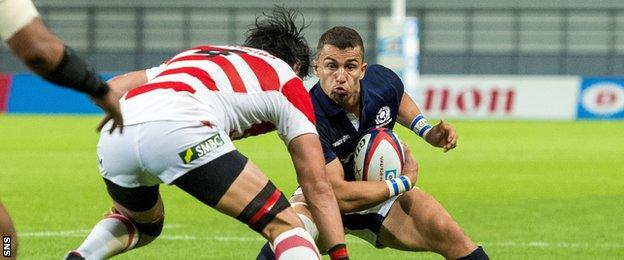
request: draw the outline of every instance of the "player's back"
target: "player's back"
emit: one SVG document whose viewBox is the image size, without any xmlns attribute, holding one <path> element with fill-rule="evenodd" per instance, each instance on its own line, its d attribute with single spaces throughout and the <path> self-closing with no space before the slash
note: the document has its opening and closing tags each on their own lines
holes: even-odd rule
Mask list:
<svg viewBox="0 0 624 260">
<path fill-rule="evenodd" d="M 195 47 L 177 55 L 158 67 L 146 70 L 149 82 L 128 92 L 122 100 L 122 109 L 127 124 L 161 120 L 193 121 L 198 120 L 215 122 L 226 127 L 234 138 L 261 133 L 273 130 L 281 107 L 275 103 L 277 98 L 284 96 L 300 110 L 310 109 L 302 112 L 312 119 L 311 104 L 306 109 L 305 99 L 309 100 L 302 82 L 288 64 L 264 51 L 247 47 L 206 45 Z M 303 108 L 301 103 L 304 98 Z"/>
</svg>

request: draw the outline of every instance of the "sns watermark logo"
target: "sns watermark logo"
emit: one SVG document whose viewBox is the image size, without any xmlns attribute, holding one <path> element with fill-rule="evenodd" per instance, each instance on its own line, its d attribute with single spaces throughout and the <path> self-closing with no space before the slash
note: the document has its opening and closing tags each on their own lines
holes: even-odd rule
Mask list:
<svg viewBox="0 0 624 260">
<path fill-rule="evenodd" d="M 180 157 L 185 164 L 190 163 L 195 160 L 206 155 L 224 144 L 223 140 L 219 134 L 216 134 L 202 142 L 187 149 L 179 154 Z"/>
<path fill-rule="evenodd" d="M 397 169 L 394 169 L 390 170 L 386 170 L 384 175 L 384 179 L 386 180 L 393 179 L 397 177 Z"/>
<path fill-rule="evenodd" d="M 3 236 L 2 243 L 3 241 L 3 257 L 11 257 L 11 236 Z"/>
</svg>

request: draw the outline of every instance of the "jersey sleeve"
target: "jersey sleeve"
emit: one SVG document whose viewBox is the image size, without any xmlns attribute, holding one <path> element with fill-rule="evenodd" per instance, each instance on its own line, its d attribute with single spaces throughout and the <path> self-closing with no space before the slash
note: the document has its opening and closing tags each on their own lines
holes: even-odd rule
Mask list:
<svg viewBox="0 0 624 260">
<path fill-rule="evenodd" d="M 149 68 L 145 70 L 147 78 L 147 81 L 151 81 L 152 80 L 157 76 L 164 71 L 167 65 L 164 63 L 159 66 L 150 68 Z"/>
<path fill-rule="evenodd" d="M 384 82 L 387 84 L 382 84 L 388 88 L 388 91 L 392 91 L 395 96 L 397 104 L 400 104 L 404 91 L 404 84 L 400 78 L 395 72 L 388 68 L 378 64 L 372 64 L 367 72 L 367 73 L 372 72 Z"/>
<path fill-rule="evenodd" d="M 317 134 L 315 123 L 315 119 L 314 112 L 309 94 L 306 90 L 301 79 L 296 77 L 287 82 L 282 88 L 282 94 L 287 100 L 284 105 L 278 108 L 278 118 L 275 126 L 281 139 L 287 144 L 294 138 L 300 135 L 310 133 Z"/>
<path fill-rule="evenodd" d="M 316 122 L 313 105 L 310 97 L 301 79 L 297 77 L 294 77 L 285 84 L 282 88 L 282 92 L 291 103 L 306 116 L 311 123 L 315 124 Z"/>
<path fill-rule="evenodd" d="M 332 147 L 330 143 L 329 144 L 328 139 L 325 134 L 324 129 L 317 127 L 317 129 L 324 156 L 325 161 L 326 165 L 338 157 L 337 156 L 331 148 Z"/>
</svg>

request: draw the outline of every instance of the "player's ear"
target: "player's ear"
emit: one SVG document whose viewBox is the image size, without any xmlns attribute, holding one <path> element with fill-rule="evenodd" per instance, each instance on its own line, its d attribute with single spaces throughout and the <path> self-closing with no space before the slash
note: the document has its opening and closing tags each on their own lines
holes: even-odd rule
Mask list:
<svg viewBox="0 0 624 260">
<path fill-rule="evenodd" d="M 293 66 L 292 68 L 294 72 L 298 75 L 300 75 L 301 65 L 301 63 L 300 62 L 296 62 Z"/>
<path fill-rule="evenodd" d="M 359 80 L 362 80 L 364 77 L 367 67 L 367 63 L 363 63 L 363 65 L 361 67 L 362 72 L 359 78 Z"/>
<path fill-rule="evenodd" d="M 312 60 L 313 74 L 318 77 L 318 70 L 317 72 L 318 68 L 317 59 L 314 59 Z"/>
</svg>

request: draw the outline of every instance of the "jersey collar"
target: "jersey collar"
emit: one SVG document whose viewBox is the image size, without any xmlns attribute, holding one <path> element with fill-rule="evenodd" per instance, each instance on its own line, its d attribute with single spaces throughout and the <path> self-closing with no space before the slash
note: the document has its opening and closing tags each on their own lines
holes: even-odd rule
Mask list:
<svg viewBox="0 0 624 260">
<path fill-rule="evenodd" d="M 346 115 L 346 110 L 329 98 L 324 92 L 320 86 L 320 81 L 315 84 L 311 90 L 312 95 L 318 104 L 320 108 L 324 110 L 326 114 L 330 116 L 334 116 L 340 113 L 345 113 Z"/>
</svg>

